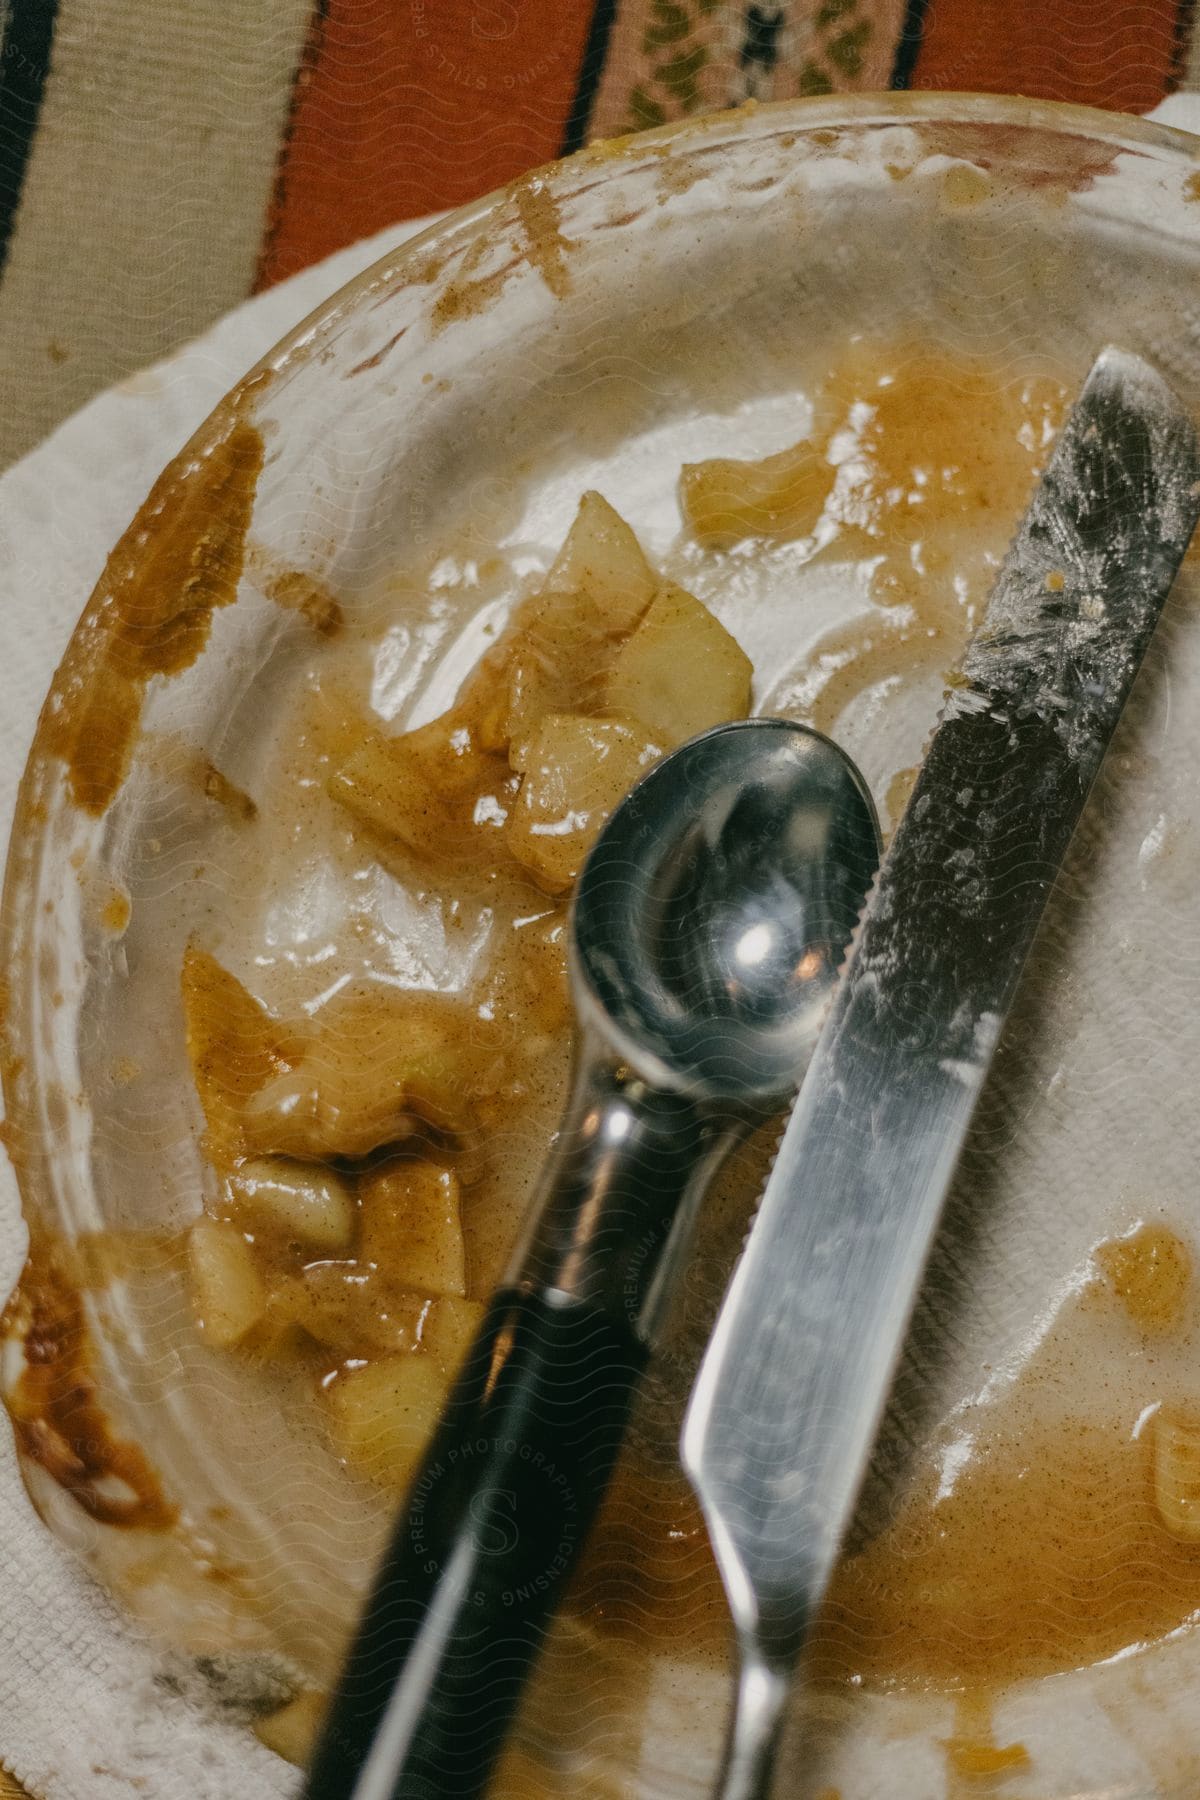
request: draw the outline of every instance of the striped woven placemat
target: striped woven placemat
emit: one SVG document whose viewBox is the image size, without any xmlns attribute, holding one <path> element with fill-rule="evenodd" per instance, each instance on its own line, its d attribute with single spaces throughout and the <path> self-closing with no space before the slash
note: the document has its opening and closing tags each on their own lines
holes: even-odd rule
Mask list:
<svg viewBox="0 0 1200 1800">
<path fill-rule="evenodd" d="M 869 0 L 357 0 L 272 0 L 270 7 L 192 0 L 185 7 L 140 0 L 4 0 L 0 23 L 0 468 L 97 390 L 161 357 L 252 291 L 390 223 L 457 204 L 588 140 L 743 101 L 888 87 L 1006 91 L 1144 112 L 1175 87 L 1198 84 L 1194 0 Z"/>
</svg>

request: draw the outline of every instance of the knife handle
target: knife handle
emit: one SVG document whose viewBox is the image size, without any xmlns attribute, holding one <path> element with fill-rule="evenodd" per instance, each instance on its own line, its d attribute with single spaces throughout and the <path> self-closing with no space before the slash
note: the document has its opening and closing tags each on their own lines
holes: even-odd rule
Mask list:
<svg viewBox="0 0 1200 1800">
<path fill-rule="evenodd" d="M 464 1800 L 483 1792 L 526 1680 L 608 1482 L 647 1351 L 628 1325 L 600 1306 L 510 1290 L 496 1295 L 402 1509 L 337 1693 L 304 1792 L 308 1800 Z"/>
</svg>

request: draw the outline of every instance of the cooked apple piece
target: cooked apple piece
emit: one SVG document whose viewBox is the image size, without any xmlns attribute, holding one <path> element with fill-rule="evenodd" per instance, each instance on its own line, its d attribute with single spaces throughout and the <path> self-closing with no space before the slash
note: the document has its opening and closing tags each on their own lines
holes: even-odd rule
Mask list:
<svg viewBox="0 0 1200 1800">
<path fill-rule="evenodd" d="M 434 1300 L 428 1295 L 406 1291 L 388 1272 L 356 1258 L 316 1261 L 276 1285 L 270 1295 L 267 1324 L 281 1330 L 294 1325 L 314 1340 L 347 1357 L 407 1351 L 418 1346 Z"/>
<path fill-rule="evenodd" d="M 1154 1418 L 1154 1490 L 1157 1509 L 1164 1523 L 1173 1536 L 1189 1543 L 1200 1543 L 1200 1419 L 1183 1417 L 1165 1410 L 1159 1412 Z"/>
<path fill-rule="evenodd" d="M 349 1468 L 388 1488 L 404 1488 L 441 1412 L 447 1385 L 446 1378 L 435 1358 L 421 1351 L 410 1351 L 340 1373 L 325 1389 L 334 1448 Z"/>
<path fill-rule="evenodd" d="M 653 596 L 657 581 L 631 529 L 599 494 L 591 490 L 583 496 L 575 520 L 538 596 L 519 610 L 505 646 L 507 697 L 503 731 L 513 769 L 523 770 L 531 735 L 546 714 L 595 711 L 601 706 L 605 675 L 617 642 L 634 626 Z"/>
<path fill-rule="evenodd" d="M 299 1767 L 305 1767 L 312 1757 L 319 1731 L 329 1706 L 329 1694 L 307 1688 L 299 1693 L 282 1708 L 255 1722 L 254 1729 L 261 1742 L 283 1759 Z"/>
<path fill-rule="evenodd" d="M 465 1247 L 461 1222 L 459 1180 L 452 1169 L 423 1159 L 397 1157 L 363 1175 L 359 1185 L 361 1212 L 360 1258 L 383 1269 L 402 1287 L 432 1294 L 466 1295 Z"/>
<path fill-rule="evenodd" d="M 434 1357 L 450 1381 L 456 1376 L 482 1321 L 485 1308 L 478 1302 L 454 1295 L 440 1295 L 433 1302 L 422 1324 L 421 1339 L 423 1348 Z"/>
<path fill-rule="evenodd" d="M 544 592 L 522 617 L 512 636 L 509 653 L 504 734 L 512 769 L 524 771 L 530 743 L 542 719 L 550 714 L 594 711 L 602 708 L 605 680 L 616 642 L 596 604 L 583 591 Z"/>
<path fill-rule="evenodd" d="M 745 716 L 750 707 L 752 664 L 733 637 L 696 597 L 671 583 L 661 588 L 642 620 L 616 657 L 608 682 L 608 709 L 641 720 L 664 746 L 674 746 L 715 724 Z"/>
<path fill-rule="evenodd" d="M 217 1348 L 228 1348 L 239 1342 L 262 1319 L 267 1307 L 266 1287 L 253 1251 L 243 1235 L 230 1223 L 202 1216 L 192 1225 L 188 1239 L 188 1255 L 194 1312 L 206 1340 Z"/>
<path fill-rule="evenodd" d="M 410 1136 L 424 1124 L 455 1136 L 468 1134 L 474 1125 L 473 1098 L 500 1077 L 497 1062 L 474 1015 L 451 996 L 406 992 L 377 986 L 340 994 L 317 1014 L 305 1055 L 292 1067 L 250 1096 L 243 1111 L 243 1136 L 254 1152 L 319 1161 L 338 1156 L 360 1157 Z"/>
<path fill-rule="evenodd" d="M 478 733 L 453 710 L 425 727 L 393 737 L 372 730 L 331 778 L 330 793 L 361 823 L 381 838 L 393 840 L 438 864 L 465 863 L 485 858 L 493 864 L 502 847 L 501 833 L 516 784 L 502 754 L 482 747 Z"/>
<path fill-rule="evenodd" d="M 225 1184 L 238 1214 L 316 1249 L 334 1251 L 347 1249 L 353 1237 L 355 1224 L 354 1198 L 349 1185 L 334 1169 L 284 1158 L 245 1161 L 230 1173 Z"/>
<path fill-rule="evenodd" d="M 588 489 L 581 498 L 574 521 L 544 584 L 546 590 L 581 592 L 594 602 L 608 629 L 619 634 L 631 629 L 652 598 L 657 580 L 632 529 L 598 491 Z"/>
<path fill-rule="evenodd" d="M 588 492 L 540 594 L 522 604 L 510 628 L 465 683 L 450 710 L 426 726 L 394 737 L 369 729 L 330 779 L 330 793 L 373 833 L 443 862 L 495 856 L 497 827 L 503 826 L 515 785 L 499 757 L 509 751 L 513 769 L 521 770 L 529 738 L 545 714 L 594 709 L 602 696 L 605 674 L 616 640 L 631 628 L 652 597 L 656 581 L 632 531 L 599 494 Z"/>
<path fill-rule="evenodd" d="M 275 1019 L 212 955 L 189 943 L 180 975 L 188 1054 L 207 1127 L 206 1149 L 217 1164 L 236 1158 L 244 1149 L 242 1115 L 247 1099 L 303 1056 L 309 1039 L 306 1023 L 288 1024 Z"/>
<path fill-rule="evenodd" d="M 814 530 L 838 473 L 818 446 L 804 440 L 789 448 L 757 461 L 719 458 L 683 466 L 679 480 L 684 517 L 697 537 L 710 541 L 728 541 L 747 536 L 801 536 Z"/>
<path fill-rule="evenodd" d="M 550 893 L 569 888 L 602 825 L 634 782 L 661 754 L 661 745 L 637 724 L 617 719 L 594 719 L 573 715 L 551 715 L 542 720 L 530 744 L 524 777 L 507 832 L 510 851 Z"/>
</svg>

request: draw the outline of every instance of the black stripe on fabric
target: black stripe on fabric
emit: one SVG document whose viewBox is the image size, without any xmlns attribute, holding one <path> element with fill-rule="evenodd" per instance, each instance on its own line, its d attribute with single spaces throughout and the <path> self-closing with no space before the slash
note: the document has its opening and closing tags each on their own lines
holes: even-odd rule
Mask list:
<svg viewBox="0 0 1200 1800">
<path fill-rule="evenodd" d="M 12 0 L 0 53 L 0 273 L 6 262 L 28 163 L 35 137 L 49 71 L 58 0 Z"/>
<path fill-rule="evenodd" d="M 575 96 L 565 126 L 560 149 L 561 156 L 571 154 L 583 146 L 596 94 L 605 63 L 611 31 L 615 19 L 617 0 L 596 0 L 581 63 Z"/>
<path fill-rule="evenodd" d="M 1197 25 L 1196 0 L 1179 0 L 1176 20 L 1174 45 L 1168 91 L 1172 93 L 1177 91 L 1186 73 L 1190 47 Z"/>
<path fill-rule="evenodd" d="M 892 90 L 904 90 L 910 87 L 922 41 L 925 18 L 930 0 L 907 0 L 904 19 L 895 54 L 890 83 Z"/>
</svg>

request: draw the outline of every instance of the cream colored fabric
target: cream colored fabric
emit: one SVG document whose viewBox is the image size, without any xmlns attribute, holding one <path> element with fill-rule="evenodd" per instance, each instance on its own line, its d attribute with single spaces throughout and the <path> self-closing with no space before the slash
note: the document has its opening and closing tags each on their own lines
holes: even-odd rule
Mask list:
<svg viewBox="0 0 1200 1800">
<path fill-rule="evenodd" d="M 52 64 L 0 293 L 0 468 L 13 460 L 92 394 L 186 341 L 245 296 L 252 286 L 292 84 L 311 10 L 309 0 L 158 0 L 150 31 L 144 0 L 60 0 Z"/>
</svg>

